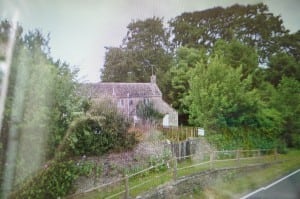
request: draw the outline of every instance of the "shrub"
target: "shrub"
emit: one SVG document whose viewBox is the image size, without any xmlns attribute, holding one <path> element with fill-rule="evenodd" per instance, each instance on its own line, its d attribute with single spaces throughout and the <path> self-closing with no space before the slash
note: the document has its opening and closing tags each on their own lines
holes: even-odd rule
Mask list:
<svg viewBox="0 0 300 199">
<path fill-rule="evenodd" d="M 74 180 L 77 178 L 79 171 L 73 161 L 59 162 L 61 161 L 53 161 L 47 165 L 39 172 L 35 176 L 19 185 L 17 190 L 11 194 L 9 198 L 21 199 L 25 198 L 29 198 L 33 199 L 38 198 L 45 198 L 50 199 L 55 198 L 62 197 L 68 194 L 71 190 Z"/>
<path fill-rule="evenodd" d="M 221 150 L 225 150 L 246 149 L 258 149 L 256 148 L 265 149 L 272 149 L 276 147 L 280 148 L 282 144 L 278 142 L 278 138 L 272 136 L 262 131 L 258 130 L 245 129 L 231 130 L 226 129 L 219 133 L 212 134 L 208 134 L 207 139 L 212 145 Z"/>
<path fill-rule="evenodd" d="M 300 134 L 295 133 L 293 134 L 292 135 L 292 144 L 295 148 L 300 149 Z"/>
<path fill-rule="evenodd" d="M 135 136 L 135 140 L 140 141 L 142 141 L 144 139 L 145 135 L 145 134 L 142 129 L 134 127 L 130 127 L 128 130 L 128 134 L 131 134 Z"/>
<path fill-rule="evenodd" d="M 62 157 L 47 163 L 38 173 L 34 176 L 22 183 L 18 185 L 15 192 L 14 192 L 8 197 L 12 199 L 26 198 L 37 199 L 41 198 L 54 199 L 65 196 L 71 193 L 73 186 L 73 182 L 80 176 L 90 176 L 93 174 L 99 177 L 102 172 L 102 166 L 94 163 L 93 162 L 83 161 L 76 162 L 72 160 L 67 161 L 63 161 Z"/>
<path fill-rule="evenodd" d="M 100 155 L 105 153 L 111 150 L 119 151 L 132 148 L 137 142 L 135 132 L 127 133 L 130 125 L 129 121 L 125 118 L 117 110 L 115 106 L 103 102 L 101 103 L 96 103 L 92 105 L 90 110 L 87 115 L 78 118 L 74 121 L 70 127 L 63 144 L 63 151 L 67 152 L 70 155 Z"/>
<path fill-rule="evenodd" d="M 137 104 L 136 108 L 137 116 L 142 119 L 143 123 L 145 124 L 146 122 L 155 123 L 159 121 L 163 118 L 163 114 L 159 112 L 159 111 L 155 109 L 153 102 L 144 101 L 141 101 Z"/>
</svg>

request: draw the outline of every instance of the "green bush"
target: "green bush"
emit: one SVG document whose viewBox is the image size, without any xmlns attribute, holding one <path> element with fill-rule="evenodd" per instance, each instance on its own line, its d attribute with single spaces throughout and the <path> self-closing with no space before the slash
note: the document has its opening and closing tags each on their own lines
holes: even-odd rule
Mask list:
<svg viewBox="0 0 300 199">
<path fill-rule="evenodd" d="M 78 177 L 79 169 L 73 161 L 60 162 L 58 161 L 53 161 L 47 165 L 39 172 L 35 176 L 19 185 L 15 192 L 12 193 L 9 198 L 16 199 L 22 199 L 26 198 L 37 199 L 43 199 L 45 198 L 50 199 L 55 198 L 62 197 L 66 195 L 71 191 L 74 180 Z"/>
<path fill-rule="evenodd" d="M 292 135 L 292 144 L 295 148 L 300 149 L 300 134 L 298 133 L 299 134 L 295 133 L 293 134 Z"/>
<path fill-rule="evenodd" d="M 84 116 L 77 119 L 67 135 L 65 142 L 63 143 L 65 151 L 70 155 L 100 155 L 105 153 L 111 150 L 119 151 L 123 149 L 127 149 L 133 147 L 137 142 L 135 138 L 134 134 L 128 134 L 127 130 L 129 126 L 124 120 L 120 119 L 114 123 L 110 118 L 101 116 Z"/>
<path fill-rule="evenodd" d="M 278 148 L 283 147 L 281 143 L 278 140 L 278 138 L 270 136 L 269 134 L 262 131 L 256 130 L 247 129 L 233 130 L 228 130 L 228 129 L 221 132 L 212 134 L 208 134 L 207 138 L 208 142 L 217 148 L 217 149 L 224 150 L 247 149 L 272 149 L 276 147 Z"/>
<path fill-rule="evenodd" d="M 21 198 L 42 199 L 46 198 L 49 199 L 56 198 L 65 196 L 68 194 L 72 193 L 73 183 L 79 176 L 89 176 L 93 175 L 100 176 L 102 172 L 102 166 L 88 161 L 82 160 L 78 162 L 72 161 L 74 160 L 64 161 L 61 159 L 57 159 L 46 164 L 36 175 L 24 182 L 18 185 L 15 192 L 13 192 L 8 198 L 15 199 Z"/>
<path fill-rule="evenodd" d="M 137 116 L 142 119 L 143 123 L 150 122 L 150 123 L 154 123 L 158 122 L 163 118 L 163 114 L 158 111 L 154 106 L 153 102 L 149 101 L 141 101 L 137 104 L 136 108 Z"/>
<path fill-rule="evenodd" d="M 119 113 L 115 107 L 109 104 L 104 102 L 92 105 L 90 110 L 87 115 L 79 117 L 72 123 L 66 136 L 62 147 L 65 152 L 70 155 L 101 155 L 107 152 L 112 150 L 119 151 L 132 148 L 137 142 L 134 132 L 128 133 L 128 130 L 130 126 L 130 122 Z"/>
</svg>

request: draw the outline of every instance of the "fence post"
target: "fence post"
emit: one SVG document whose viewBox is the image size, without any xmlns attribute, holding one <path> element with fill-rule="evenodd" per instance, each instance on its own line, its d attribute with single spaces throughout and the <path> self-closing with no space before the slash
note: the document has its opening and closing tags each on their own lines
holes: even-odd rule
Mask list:
<svg viewBox="0 0 300 199">
<path fill-rule="evenodd" d="M 185 135 L 185 141 L 188 137 L 188 129 L 184 129 Z"/>
<path fill-rule="evenodd" d="M 96 185 L 97 177 L 97 173 L 98 165 L 96 161 L 94 168 L 94 180 L 93 185 L 95 186 Z"/>
<path fill-rule="evenodd" d="M 257 154 L 258 162 L 261 162 L 261 150 L 259 148 Z"/>
<path fill-rule="evenodd" d="M 129 199 L 129 184 L 128 179 L 129 179 L 127 174 L 125 177 L 125 199 Z"/>
<path fill-rule="evenodd" d="M 173 173 L 173 179 L 175 183 L 177 179 L 177 160 L 176 155 L 174 159 Z"/>
<path fill-rule="evenodd" d="M 214 168 L 213 167 L 214 151 L 211 151 L 210 156 L 210 169 Z"/>
<path fill-rule="evenodd" d="M 236 158 L 238 166 L 240 166 L 240 150 L 238 150 L 240 149 L 236 150 Z"/>
<path fill-rule="evenodd" d="M 274 159 L 277 160 L 277 148 L 274 148 Z"/>
</svg>

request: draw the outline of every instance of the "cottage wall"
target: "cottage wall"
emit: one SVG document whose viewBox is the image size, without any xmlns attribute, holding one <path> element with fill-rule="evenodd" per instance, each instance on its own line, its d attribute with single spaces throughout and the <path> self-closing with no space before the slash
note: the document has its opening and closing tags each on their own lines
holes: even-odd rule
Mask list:
<svg viewBox="0 0 300 199">
<path fill-rule="evenodd" d="M 136 114 L 136 107 L 140 101 L 148 100 L 154 103 L 154 108 L 164 115 L 169 114 L 169 126 L 178 126 L 178 115 L 176 111 L 165 102 L 162 98 L 162 94 L 160 90 L 157 86 L 155 82 L 155 76 L 154 76 L 151 83 L 105 83 L 85 84 L 82 88 L 82 93 L 94 101 L 99 101 L 109 98 L 111 102 L 117 105 L 118 110 L 126 116 L 133 119 Z"/>
<path fill-rule="evenodd" d="M 170 113 L 169 116 L 169 125 L 172 126 L 178 126 L 178 113 L 175 111 L 174 111 Z"/>
<path fill-rule="evenodd" d="M 134 97 L 129 97 L 125 98 L 118 98 L 114 100 L 117 102 L 117 106 L 124 114 L 125 115 L 132 117 L 135 115 L 136 115 L 136 108 L 138 104 L 140 101 L 144 101 L 146 99 L 150 101 L 153 101 L 153 99 L 160 99 L 160 97 L 141 98 Z"/>
</svg>

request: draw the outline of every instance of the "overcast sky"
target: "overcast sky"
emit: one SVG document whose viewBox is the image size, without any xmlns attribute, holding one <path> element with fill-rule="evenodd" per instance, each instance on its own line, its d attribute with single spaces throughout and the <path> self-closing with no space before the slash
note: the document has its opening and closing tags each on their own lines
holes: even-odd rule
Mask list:
<svg viewBox="0 0 300 199">
<path fill-rule="evenodd" d="M 268 5 L 271 12 L 282 17 L 285 27 L 294 32 L 300 29 L 300 0 L 266 0 L 262 1 L 252 0 L 162 0 L 0 0 L 0 15 L 1 19 L 10 18 L 16 10 L 19 14 L 18 20 L 25 30 L 25 31 L 37 29 L 41 30 L 45 35 L 50 32 L 50 41 L 51 55 L 56 59 L 61 59 L 74 66 L 76 66 L 80 69 L 79 76 L 79 81 L 90 82 L 95 82 L 100 81 L 100 68 L 103 66 L 105 53 L 104 46 L 119 46 L 126 33 L 126 26 L 134 19 L 144 19 L 155 16 L 164 17 L 165 22 L 174 17 L 179 15 L 183 12 L 202 10 L 218 6 L 226 7 L 236 3 L 243 4 L 252 4 L 262 2 Z"/>
</svg>

